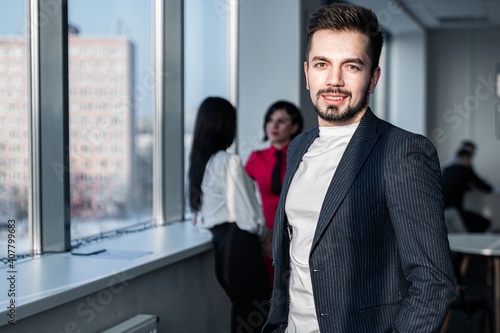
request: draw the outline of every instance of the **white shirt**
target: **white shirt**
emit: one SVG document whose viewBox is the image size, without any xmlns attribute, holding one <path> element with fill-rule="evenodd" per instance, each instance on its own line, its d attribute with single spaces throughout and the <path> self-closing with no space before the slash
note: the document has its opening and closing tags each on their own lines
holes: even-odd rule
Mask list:
<svg viewBox="0 0 500 333">
<path fill-rule="evenodd" d="M 285 209 L 288 220 L 292 228 L 292 238 L 290 246 L 290 266 L 291 270 L 289 291 L 290 299 L 287 333 L 308 333 L 319 332 L 309 268 L 309 256 L 321 208 L 325 195 L 342 156 L 349 142 L 359 123 L 337 127 L 319 127 L 319 137 L 313 142 L 304 156 L 292 180 L 286 199 Z"/>
<path fill-rule="evenodd" d="M 246 173 L 238 156 L 224 151 L 219 151 L 211 157 L 207 164 L 201 186 L 202 194 L 202 203 L 197 223 L 200 229 L 208 229 L 216 225 L 228 222 L 235 222 L 239 228 L 262 237 L 267 233 L 260 206 L 257 200 L 254 183 Z"/>
</svg>

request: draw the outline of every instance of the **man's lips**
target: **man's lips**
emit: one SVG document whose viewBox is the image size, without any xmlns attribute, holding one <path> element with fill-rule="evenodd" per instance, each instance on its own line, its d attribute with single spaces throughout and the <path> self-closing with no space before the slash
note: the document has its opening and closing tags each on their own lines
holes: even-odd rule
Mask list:
<svg viewBox="0 0 500 333">
<path fill-rule="evenodd" d="M 343 102 L 349 96 L 343 95 L 338 95 L 322 94 L 321 96 L 326 102 L 335 103 Z"/>
<path fill-rule="evenodd" d="M 329 90 L 323 90 L 318 92 L 318 93 L 325 102 L 331 104 L 336 104 L 344 102 L 344 101 L 352 95 L 349 92 L 345 91 L 336 90 L 332 89 L 327 89 Z"/>
</svg>

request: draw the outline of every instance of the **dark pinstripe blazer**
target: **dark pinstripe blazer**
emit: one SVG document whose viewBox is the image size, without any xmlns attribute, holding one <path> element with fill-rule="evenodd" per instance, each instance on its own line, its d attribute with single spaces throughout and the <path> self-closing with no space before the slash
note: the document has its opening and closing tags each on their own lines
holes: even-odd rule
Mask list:
<svg viewBox="0 0 500 333">
<path fill-rule="evenodd" d="M 408 332 L 415 333 L 438 332 L 450 304 L 455 299 L 455 281 L 444 219 L 440 169 L 436 151 L 432 143 L 425 137 L 405 131 L 379 119 L 369 109 L 363 117 L 342 158 L 327 191 L 318 220 L 309 260 L 316 311 L 321 332 L 328 333 L 352 332 L 357 333 Z M 288 223 L 284 208 L 289 186 L 303 156 L 320 131 L 316 128 L 295 138 L 289 146 L 286 176 L 275 221 L 273 245 L 275 268 L 274 286 L 269 317 L 263 332 L 285 332 L 288 317 L 289 249 L 290 241 L 287 230 Z"/>
</svg>

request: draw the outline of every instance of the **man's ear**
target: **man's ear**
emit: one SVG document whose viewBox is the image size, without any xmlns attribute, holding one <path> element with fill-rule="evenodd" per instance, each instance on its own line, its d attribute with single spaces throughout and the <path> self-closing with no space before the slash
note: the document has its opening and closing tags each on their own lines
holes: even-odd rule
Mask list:
<svg viewBox="0 0 500 333">
<path fill-rule="evenodd" d="M 309 90 L 310 90 L 308 76 L 308 63 L 306 60 L 304 63 L 304 70 L 306 81 L 306 89 Z"/>
<path fill-rule="evenodd" d="M 376 86 L 381 75 L 381 71 L 380 67 L 377 67 L 372 75 L 372 76 L 370 80 L 369 92 L 370 94 L 374 93 L 375 89 Z"/>
</svg>

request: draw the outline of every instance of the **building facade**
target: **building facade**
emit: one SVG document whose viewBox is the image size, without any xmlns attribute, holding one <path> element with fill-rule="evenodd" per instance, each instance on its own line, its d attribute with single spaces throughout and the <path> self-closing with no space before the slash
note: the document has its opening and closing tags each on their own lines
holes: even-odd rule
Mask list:
<svg viewBox="0 0 500 333">
<path fill-rule="evenodd" d="M 131 199 L 132 176 L 134 161 L 134 111 L 132 94 L 133 76 L 133 47 L 126 37 L 102 37 L 90 38 L 71 34 L 69 38 L 69 157 L 71 200 L 71 218 L 99 218 L 124 216 Z M 29 182 L 29 92 L 27 48 L 25 40 L 4 39 L 0 41 L 0 110 L 0 221 L 16 217 L 23 218 L 27 216 L 27 197 Z"/>
</svg>

